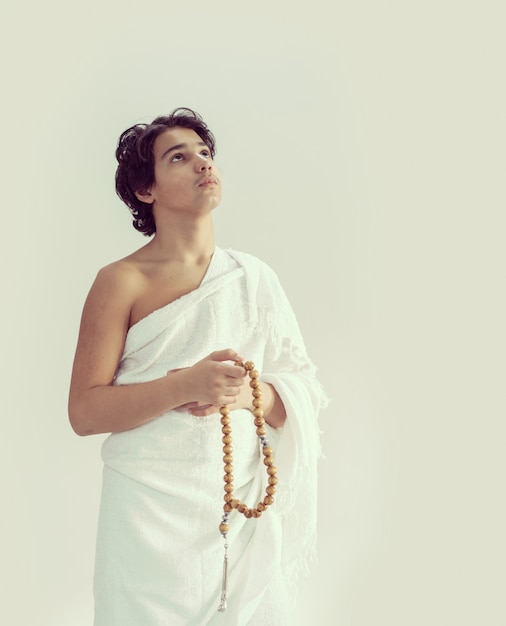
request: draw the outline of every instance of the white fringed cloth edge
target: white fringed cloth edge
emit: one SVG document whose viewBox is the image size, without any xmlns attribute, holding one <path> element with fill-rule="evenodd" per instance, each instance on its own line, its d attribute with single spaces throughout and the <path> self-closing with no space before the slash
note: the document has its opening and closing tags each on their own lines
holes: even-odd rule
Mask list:
<svg viewBox="0 0 506 626">
<path fill-rule="evenodd" d="M 258 519 L 246 519 L 236 511 L 231 514 L 229 535 L 230 550 L 229 601 L 226 613 L 217 613 L 220 592 L 223 544 L 218 528 L 223 509 L 223 471 L 220 414 L 200 419 L 175 409 L 140 427 L 108 436 L 103 446 L 104 478 L 97 539 L 95 575 L 95 626 L 224 626 L 279 626 L 295 592 L 298 574 L 307 568 L 315 552 L 316 530 L 317 461 L 320 454 L 318 414 L 327 401 L 307 352 L 294 314 L 274 272 L 264 262 L 244 253 L 216 248 L 209 268 L 199 288 L 149 315 L 130 329 L 114 384 L 133 384 L 159 378 L 172 369 L 190 366 L 211 352 L 230 347 L 249 360 L 253 360 L 262 380 L 273 385 L 283 401 L 288 416 L 282 429 L 268 428 L 268 440 L 274 449 L 279 481 L 274 504 Z M 263 495 L 266 477 L 250 411 L 231 411 L 234 452 L 234 481 L 236 497 L 253 507 Z"/>
</svg>

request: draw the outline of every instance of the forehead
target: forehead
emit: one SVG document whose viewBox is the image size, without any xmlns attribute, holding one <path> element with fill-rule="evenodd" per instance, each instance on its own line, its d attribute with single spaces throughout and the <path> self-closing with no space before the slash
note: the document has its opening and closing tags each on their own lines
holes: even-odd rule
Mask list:
<svg viewBox="0 0 506 626">
<path fill-rule="evenodd" d="M 153 146 L 153 152 L 155 160 L 159 160 L 171 147 L 184 144 L 190 148 L 205 145 L 201 138 L 194 130 L 181 127 L 174 127 L 168 129 L 160 134 L 156 139 Z"/>
</svg>

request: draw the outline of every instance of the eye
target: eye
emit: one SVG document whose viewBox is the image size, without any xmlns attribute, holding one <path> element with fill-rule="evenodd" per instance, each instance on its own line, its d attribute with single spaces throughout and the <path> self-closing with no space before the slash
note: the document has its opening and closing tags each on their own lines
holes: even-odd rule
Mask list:
<svg viewBox="0 0 506 626">
<path fill-rule="evenodd" d="M 184 156 L 180 153 L 177 153 L 173 155 L 171 159 L 171 162 L 178 161 L 180 161 L 183 157 Z"/>
<path fill-rule="evenodd" d="M 211 154 L 209 150 L 207 149 L 203 149 L 201 152 L 202 155 L 207 158 L 211 158 Z"/>
</svg>

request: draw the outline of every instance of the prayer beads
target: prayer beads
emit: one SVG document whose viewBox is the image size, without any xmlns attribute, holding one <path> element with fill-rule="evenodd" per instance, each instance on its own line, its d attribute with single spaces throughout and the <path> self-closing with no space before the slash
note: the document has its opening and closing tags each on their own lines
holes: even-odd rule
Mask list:
<svg viewBox="0 0 506 626">
<path fill-rule="evenodd" d="M 253 399 L 252 401 L 254 421 L 256 432 L 262 446 L 263 460 L 268 477 L 268 483 L 265 497 L 253 509 L 233 497 L 233 461 L 232 430 L 228 406 L 224 405 L 220 409 L 222 429 L 224 473 L 224 510 L 219 529 L 225 541 L 225 553 L 223 571 L 222 589 L 220 605 L 217 611 L 224 612 L 227 605 L 228 552 L 227 535 L 230 528 L 229 521 L 229 516 L 232 511 L 236 510 L 247 518 L 259 518 L 269 505 L 273 504 L 277 481 L 277 471 L 274 461 L 272 448 L 267 443 L 264 415 L 262 408 L 262 401 L 258 371 L 254 367 L 252 360 L 245 363 L 238 361 L 234 364 L 246 370 L 249 376 Z"/>
<path fill-rule="evenodd" d="M 258 503 L 257 507 L 251 509 L 236 499 L 227 499 L 224 508 L 225 513 L 230 513 L 234 508 L 248 518 L 255 517 L 260 517 L 265 508 L 273 503 L 273 496 L 276 490 L 275 485 L 277 481 L 276 475 L 277 471 L 274 464 L 273 451 L 269 445 L 265 436 L 266 432 L 263 412 L 258 370 L 254 370 L 254 364 L 250 361 L 244 363 L 237 361 L 236 365 L 244 368 L 249 374 L 253 398 L 252 404 L 254 408 L 253 412 L 257 435 L 260 439 L 262 446 L 263 459 L 269 478 L 268 485 L 266 489 L 266 496 L 263 501 Z M 224 405 L 220 409 L 224 448 L 223 449 L 224 455 L 223 460 L 225 464 L 224 468 L 225 472 L 224 477 L 226 495 L 233 494 L 233 466 L 231 425 L 228 406 Z M 220 532 L 225 535 L 229 530 L 227 522 L 220 524 Z"/>
</svg>

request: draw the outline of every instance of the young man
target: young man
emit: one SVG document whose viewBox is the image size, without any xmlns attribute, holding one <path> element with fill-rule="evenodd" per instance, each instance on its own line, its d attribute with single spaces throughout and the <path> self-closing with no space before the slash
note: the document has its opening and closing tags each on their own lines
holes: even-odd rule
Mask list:
<svg viewBox="0 0 506 626">
<path fill-rule="evenodd" d="M 95 571 L 95 626 L 283 625 L 289 586 L 313 547 L 315 526 L 316 460 L 319 448 L 316 418 L 324 399 L 294 316 L 275 274 L 263 263 L 248 255 L 216 247 L 211 213 L 221 200 L 221 177 L 214 161 L 215 139 L 199 115 L 188 109 L 177 109 L 168 116 L 156 118 L 151 124 L 134 126 L 121 135 L 117 150 L 116 189 L 133 214 L 135 228 L 153 238 L 138 251 L 100 270 L 85 303 L 70 388 L 69 417 L 77 434 L 111 433 L 103 446 L 104 474 Z M 260 372 L 259 387 L 269 443 L 274 448 L 279 480 L 275 504 L 258 519 L 247 519 L 234 510 L 230 513 L 228 606 L 225 612 L 217 612 L 222 580 L 223 545 L 218 528 L 223 510 L 223 447 L 219 408 L 228 404 L 232 428 L 234 496 L 253 507 L 262 497 L 266 477 L 253 422 L 252 391 L 244 368 L 233 363 L 244 358 L 253 361 Z"/>
</svg>

